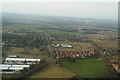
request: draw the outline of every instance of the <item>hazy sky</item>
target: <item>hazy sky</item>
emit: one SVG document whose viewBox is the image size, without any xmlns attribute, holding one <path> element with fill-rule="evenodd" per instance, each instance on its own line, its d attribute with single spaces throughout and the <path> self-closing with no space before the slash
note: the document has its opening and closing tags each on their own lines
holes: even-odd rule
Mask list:
<svg viewBox="0 0 120 80">
<path fill-rule="evenodd" d="M 30 2 L 17 3 L 13 2 L 15 3 L 10 2 L 12 3 L 3 3 L 2 8 L 3 12 L 19 13 L 32 14 L 44 15 L 59 16 L 68 16 L 73 17 L 90 18 L 107 19 L 117 19 L 118 11 L 118 6 L 117 4 L 119 3 L 111 2 L 75 2 L 77 3 L 71 2 L 46 2 L 32 3 L 34 2 L 30 3 Z"/>
</svg>

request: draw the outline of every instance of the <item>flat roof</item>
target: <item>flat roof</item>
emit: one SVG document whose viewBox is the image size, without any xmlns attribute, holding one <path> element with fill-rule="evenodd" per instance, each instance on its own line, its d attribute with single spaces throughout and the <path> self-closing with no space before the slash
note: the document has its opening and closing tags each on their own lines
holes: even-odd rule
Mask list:
<svg viewBox="0 0 120 80">
<path fill-rule="evenodd" d="M 31 66 L 29 65 L 10 65 L 0 64 L 0 70 L 23 70 L 25 68 L 29 68 Z"/>
<path fill-rule="evenodd" d="M 12 65 L 12 67 L 30 67 L 30 65 Z"/>
<path fill-rule="evenodd" d="M 40 59 L 34 59 L 26 58 L 26 61 L 40 61 Z"/>
<path fill-rule="evenodd" d="M 9 57 L 14 56 L 12 57 L 17 57 L 17 55 L 8 55 L 8 57 L 11 56 Z"/>
<path fill-rule="evenodd" d="M 23 67 L 19 68 L 15 67 L 10 67 L 9 70 L 23 70 L 24 68 Z"/>
<path fill-rule="evenodd" d="M 4 64 L 0 64 L 0 67 L 10 67 L 12 65 Z"/>
<path fill-rule="evenodd" d="M 0 70 L 6 70 L 10 67 L 0 67 Z"/>
<path fill-rule="evenodd" d="M 18 56 L 15 55 L 9 55 L 8 58 L 13 58 L 11 57 L 15 58 Z"/>
<path fill-rule="evenodd" d="M 22 62 L 27 61 L 40 61 L 40 59 L 36 59 L 28 58 L 7 58 L 4 60 L 9 61 L 24 61 Z"/>
<path fill-rule="evenodd" d="M 13 66 L 18 67 L 30 67 L 30 65 L 15 65 L 17 64 L 13 65 L 5 64 L 0 64 L 0 67 L 9 67 Z"/>
<path fill-rule="evenodd" d="M 9 61 L 25 61 L 25 58 L 7 58 L 4 60 Z"/>
</svg>

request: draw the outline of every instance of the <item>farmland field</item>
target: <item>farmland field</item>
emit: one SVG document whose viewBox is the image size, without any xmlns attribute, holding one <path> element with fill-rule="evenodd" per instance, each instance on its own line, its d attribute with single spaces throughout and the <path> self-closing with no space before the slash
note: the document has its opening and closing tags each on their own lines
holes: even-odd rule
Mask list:
<svg viewBox="0 0 120 80">
<path fill-rule="evenodd" d="M 98 46 L 103 48 L 117 50 L 118 48 L 118 40 L 114 38 L 118 37 L 117 32 L 111 33 L 113 32 L 103 32 L 99 34 L 87 34 L 88 37 L 94 42 L 96 42 L 94 43 L 98 45 Z"/>
<path fill-rule="evenodd" d="M 48 54 L 46 53 L 44 53 L 44 54 L 39 51 L 39 49 L 34 49 L 36 48 L 32 49 L 26 48 L 28 49 L 24 48 L 12 48 L 8 51 L 6 52 L 10 54 L 8 55 L 16 55 L 24 58 L 28 57 L 26 58 L 37 58 L 44 59 L 48 58 Z M 38 54 L 35 54 L 36 53 Z"/>
<path fill-rule="evenodd" d="M 75 76 L 75 74 L 69 70 L 65 68 L 59 67 L 59 65 L 50 65 L 41 70 L 37 70 L 39 71 L 28 77 L 29 78 L 70 78 L 74 76 Z"/>
<path fill-rule="evenodd" d="M 92 59 L 78 60 L 77 62 L 73 63 L 71 63 L 67 61 L 62 61 L 60 62 L 61 64 L 62 65 L 66 68 L 70 70 L 80 77 L 81 78 L 96 78 L 105 77 L 103 76 L 108 75 L 108 69 L 103 61 L 104 60 L 99 60 L 96 58 L 92 58 Z"/>
</svg>

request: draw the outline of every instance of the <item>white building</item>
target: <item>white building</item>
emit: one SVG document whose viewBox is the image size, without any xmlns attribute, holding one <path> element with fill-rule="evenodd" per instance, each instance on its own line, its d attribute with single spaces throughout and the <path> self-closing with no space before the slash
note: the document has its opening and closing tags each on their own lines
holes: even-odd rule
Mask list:
<svg viewBox="0 0 120 80">
<path fill-rule="evenodd" d="M 13 74 L 20 73 L 20 71 L 23 71 L 25 69 L 29 69 L 30 65 L 12 65 L 4 64 L 0 64 L 0 68 L 1 72 L 0 73 L 7 74 Z"/>
<path fill-rule="evenodd" d="M 41 60 L 42 59 L 38 59 L 28 58 L 6 58 L 5 61 L 5 63 L 14 64 L 12 63 L 22 64 L 26 64 L 24 63 L 29 64 L 35 64 L 40 62 Z"/>
</svg>

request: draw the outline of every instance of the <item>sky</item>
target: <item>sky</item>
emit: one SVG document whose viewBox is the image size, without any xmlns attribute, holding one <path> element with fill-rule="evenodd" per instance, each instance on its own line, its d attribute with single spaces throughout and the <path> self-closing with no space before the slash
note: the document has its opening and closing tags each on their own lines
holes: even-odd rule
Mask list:
<svg viewBox="0 0 120 80">
<path fill-rule="evenodd" d="M 105 19 L 117 19 L 118 11 L 118 3 L 116 2 L 9 2 L 11 3 L 7 2 L 6 3 L 2 3 L 2 12 L 16 13 L 29 14 L 39 15 L 56 16 L 73 17 L 88 18 Z"/>
</svg>

